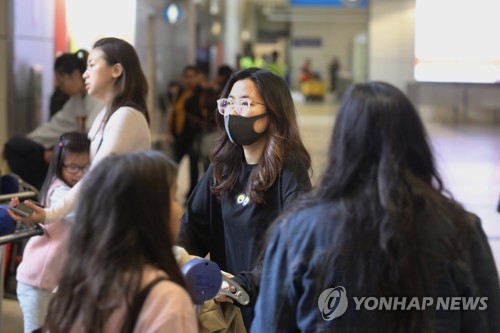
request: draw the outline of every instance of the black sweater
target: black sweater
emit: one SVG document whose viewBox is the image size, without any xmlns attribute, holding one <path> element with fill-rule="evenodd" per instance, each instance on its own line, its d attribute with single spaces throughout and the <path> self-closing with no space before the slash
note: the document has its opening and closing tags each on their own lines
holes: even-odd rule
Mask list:
<svg viewBox="0 0 500 333">
<path fill-rule="evenodd" d="M 255 274 L 251 275 L 245 272 L 251 271 L 256 267 L 258 259 L 263 247 L 267 230 L 277 216 L 300 194 L 311 189 L 311 184 L 307 167 L 297 159 L 288 156 L 276 182 L 265 193 L 265 204 L 257 204 L 250 202 L 244 190 L 251 172 L 255 166 L 243 163 L 240 176 L 237 183 L 229 193 L 225 193 L 220 201 L 209 192 L 213 182 L 213 167 L 209 167 L 189 198 L 185 212 L 181 220 L 181 231 L 179 237 L 179 245 L 185 248 L 190 254 L 205 257 L 209 252 L 211 260 L 217 263 L 221 269 L 235 275 L 243 272 L 237 280 L 249 293 L 252 299 L 251 306 L 241 310 L 248 330 L 253 316 L 253 306 L 259 283 L 254 278 Z"/>
</svg>

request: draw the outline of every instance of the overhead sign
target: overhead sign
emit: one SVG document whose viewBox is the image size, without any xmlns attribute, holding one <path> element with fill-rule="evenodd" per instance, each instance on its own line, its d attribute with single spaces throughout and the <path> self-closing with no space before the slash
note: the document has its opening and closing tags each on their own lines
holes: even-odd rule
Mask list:
<svg viewBox="0 0 500 333">
<path fill-rule="evenodd" d="M 321 38 L 311 37 L 301 37 L 297 38 L 292 39 L 292 46 L 297 47 L 320 47 L 322 46 L 322 42 Z"/>
</svg>

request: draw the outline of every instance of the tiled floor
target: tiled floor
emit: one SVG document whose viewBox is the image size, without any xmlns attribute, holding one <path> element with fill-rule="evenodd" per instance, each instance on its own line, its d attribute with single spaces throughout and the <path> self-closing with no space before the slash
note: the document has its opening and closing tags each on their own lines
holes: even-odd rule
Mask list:
<svg viewBox="0 0 500 333">
<path fill-rule="evenodd" d="M 488 236 L 498 266 L 500 269 L 500 214 L 495 211 L 500 195 L 500 125 L 456 125 L 433 122 L 425 122 L 436 153 L 436 159 L 446 185 L 454 197 L 462 203 L 469 210 L 481 217 L 484 228 Z M 297 108 L 299 112 L 299 119 L 304 141 L 312 156 L 314 169 L 313 182 L 317 182 L 317 178 L 322 172 L 326 157 L 326 151 L 335 115 L 336 105 L 330 102 L 305 104 L 300 101 L 300 96 L 297 96 Z M 22 323 L 20 311 L 17 302 L 12 300 L 3 300 L 2 333 L 15 333 L 22 332 Z M 186 184 L 188 177 L 186 160 L 180 165 L 179 182 L 179 198 L 182 198 L 187 188 Z"/>
</svg>

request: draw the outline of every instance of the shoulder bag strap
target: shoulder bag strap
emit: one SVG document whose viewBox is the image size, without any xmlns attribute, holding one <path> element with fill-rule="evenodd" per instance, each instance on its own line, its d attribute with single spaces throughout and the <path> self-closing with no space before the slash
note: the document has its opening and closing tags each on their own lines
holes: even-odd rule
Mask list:
<svg viewBox="0 0 500 333">
<path fill-rule="evenodd" d="M 154 286 L 160 282 L 164 280 L 168 280 L 168 278 L 164 276 L 157 278 L 151 282 L 135 296 L 133 301 L 128 312 L 121 330 L 121 333 L 131 333 L 133 332 L 143 305 L 149 293 Z"/>
</svg>

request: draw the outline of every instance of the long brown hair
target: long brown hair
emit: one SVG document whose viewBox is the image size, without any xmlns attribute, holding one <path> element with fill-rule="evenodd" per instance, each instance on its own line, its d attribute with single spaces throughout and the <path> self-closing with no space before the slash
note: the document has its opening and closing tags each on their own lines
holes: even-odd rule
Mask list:
<svg viewBox="0 0 500 333">
<path fill-rule="evenodd" d="M 233 85 L 238 81 L 249 79 L 253 81 L 263 100 L 269 118 L 268 141 L 261 159 L 251 174 L 247 186 L 248 195 L 251 201 L 258 203 L 264 203 L 264 193 L 276 180 L 284 164 L 285 156 L 292 155 L 299 160 L 309 169 L 311 168 L 311 158 L 301 139 L 297 120 L 297 116 L 293 100 L 286 82 L 280 77 L 267 70 L 258 68 L 249 68 L 233 73 L 221 94 L 221 98 L 228 97 Z M 215 182 L 211 192 L 219 197 L 233 188 L 239 176 L 244 154 L 242 147 L 231 142 L 226 132 L 223 130 L 212 152 L 211 158 L 213 165 Z M 217 115 L 216 121 L 222 129 L 223 116 L 216 111 Z"/>
<path fill-rule="evenodd" d="M 159 268 L 167 273 L 170 280 L 184 287 L 184 283 L 172 250 L 174 236 L 169 229 L 171 189 L 176 180 L 177 168 L 176 164 L 162 153 L 155 151 L 147 151 L 108 156 L 97 165 L 86 177 L 82 185 L 81 200 L 77 208 L 75 222 L 72 227 L 68 245 L 68 259 L 64 267 L 57 292 L 50 304 L 45 328 L 52 333 L 69 332 L 72 326 L 77 322 L 85 332 L 100 333 L 111 314 L 127 296 L 133 296 L 139 292 L 145 266 L 149 265 Z"/>
<path fill-rule="evenodd" d="M 105 125 L 113 113 L 120 107 L 127 106 L 134 108 L 143 113 L 149 125 L 150 119 L 146 101 L 148 90 L 148 84 L 144 74 L 137 54 L 133 46 L 121 39 L 110 37 L 103 38 L 95 42 L 93 48 L 99 48 L 104 54 L 104 58 L 108 65 L 121 64 L 123 71 L 122 75 L 116 80 L 114 87 L 114 96 L 107 109 L 107 113 L 104 120 Z"/>
</svg>

